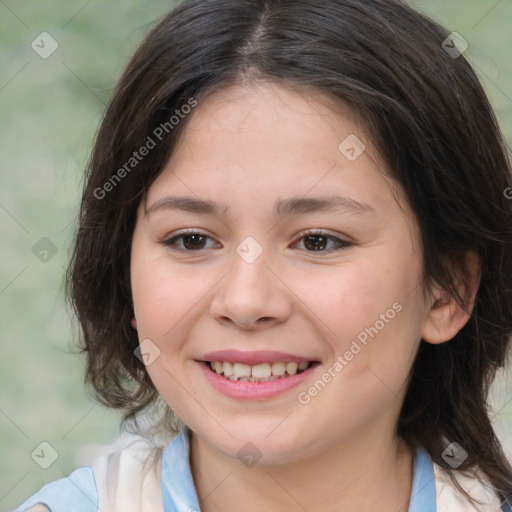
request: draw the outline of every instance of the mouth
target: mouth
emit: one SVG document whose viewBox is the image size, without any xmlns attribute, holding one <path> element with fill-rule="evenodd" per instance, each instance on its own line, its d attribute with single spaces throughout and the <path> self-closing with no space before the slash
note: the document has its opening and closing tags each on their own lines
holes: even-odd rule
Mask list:
<svg viewBox="0 0 512 512">
<path fill-rule="evenodd" d="M 296 354 L 280 352 L 270 350 L 242 351 L 231 349 L 213 351 L 195 360 L 209 385 L 222 394 L 236 400 L 265 400 L 275 398 L 282 395 L 312 378 L 321 362 Z"/>
<path fill-rule="evenodd" d="M 227 380 L 239 382 L 246 382 L 263 383 L 290 378 L 291 377 L 305 372 L 314 366 L 321 364 L 317 361 L 285 361 L 265 362 L 253 365 L 228 361 L 202 361 L 208 370 Z"/>
</svg>

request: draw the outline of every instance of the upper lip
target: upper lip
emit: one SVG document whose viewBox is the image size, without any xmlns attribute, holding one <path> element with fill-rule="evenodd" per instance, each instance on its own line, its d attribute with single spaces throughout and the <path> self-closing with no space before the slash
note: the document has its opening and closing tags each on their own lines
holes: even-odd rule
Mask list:
<svg viewBox="0 0 512 512">
<path fill-rule="evenodd" d="M 232 349 L 214 351 L 203 355 L 198 361 L 206 361 L 210 362 L 215 361 L 223 361 L 253 365 L 264 363 L 270 363 L 279 361 L 286 362 L 304 362 L 315 361 L 313 359 L 293 354 L 268 350 L 256 351 L 240 351 Z"/>
</svg>

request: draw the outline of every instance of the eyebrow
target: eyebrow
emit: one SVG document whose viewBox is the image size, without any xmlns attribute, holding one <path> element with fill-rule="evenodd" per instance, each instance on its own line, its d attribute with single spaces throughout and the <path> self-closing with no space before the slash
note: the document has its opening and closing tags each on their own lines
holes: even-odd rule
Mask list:
<svg viewBox="0 0 512 512">
<path fill-rule="evenodd" d="M 319 197 L 293 197 L 276 201 L 273 211 L 275 215 L 282 216 L 292 214 L 303 214 L 320 211 L 324 211 L 347 210 L 355 213 L 368 214 L 376 214 L 376 210 L 366 203 L 360 202 L 354 199 L 347 197 L 334 195 Z M 198 214 L 206 214 L 220 216 L 225 216 L 229 211 L 229 207 L 225 204 L 218 204 L 213 201 L 190 197 L 183 196 L 177 197 L 168 196 L 158 200 L 145 211 L 145 217 L 156 211 L 167 210 L 181 210 Z"/>
</svg>

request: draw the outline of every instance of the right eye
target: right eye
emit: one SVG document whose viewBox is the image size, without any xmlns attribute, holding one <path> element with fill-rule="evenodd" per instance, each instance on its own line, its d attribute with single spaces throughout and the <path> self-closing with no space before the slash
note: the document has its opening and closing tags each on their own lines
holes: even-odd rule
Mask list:
<svg viewBox="0 0 512 512">
<path fill-rule="evenodd" d="M 197 231 L 189 230 L 181 233 L 163 241 L 162 244 L 168 247 L 172 250 L 183 252 L 199 252 L 197 251 L 205 249 L 204 245 L 207 239 L 214 240 L 208 236 Z M 177 241 L 182 240 L 184 248 L 178 246 Z"/>
</svg>

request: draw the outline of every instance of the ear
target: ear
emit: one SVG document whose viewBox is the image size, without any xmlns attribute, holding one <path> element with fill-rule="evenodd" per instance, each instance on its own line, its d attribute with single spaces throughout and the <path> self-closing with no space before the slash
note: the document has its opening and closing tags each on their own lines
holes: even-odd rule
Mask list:
<svg viewBox="0 0 512 512">
<path fill-rule="evenodd" d="M 422 339 L 431 344 L 439 344 L 451 340 L 464 326 L 468 321 L 475 304 L 475 300 L 481 278 L 481 269 L 479 257 L 475 251 L 469 251 L 464 255 L 463 268 L 455 269 L 457 290 L 464 303 L 466 311 L 460 307 L 454 297 L 445 290 L 437 289 L 423 326 L 422 333 Z M 463 274 L 467 274 L 465 283 L 462 278 Z"/>
<path fill-rule="evenodd" d="M 131 325 L 135 330 L 137 329 L 137 325 L 136 320 L 134 315 L 131 320 Z"/>
</svg>

